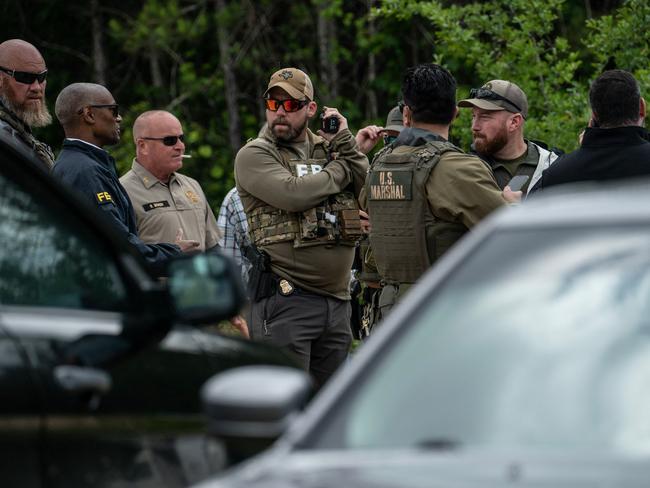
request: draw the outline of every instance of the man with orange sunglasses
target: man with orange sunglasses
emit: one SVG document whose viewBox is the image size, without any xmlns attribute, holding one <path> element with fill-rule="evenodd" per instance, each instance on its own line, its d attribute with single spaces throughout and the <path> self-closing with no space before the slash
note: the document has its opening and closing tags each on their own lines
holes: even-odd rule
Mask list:
<svg viewBox="0 0 650 488">
<path fill-rule="evenodd" d="M 240 150 L 235 160 L 235 176 L 238 190 L 247 216 L 250 237 L 257 254 L 249 283 L 251 290 L 251 314 L 249 326 L 252 339 L 272 343 L 293 353 L 320 387 L 346 358 L 351 341 L 349 280 L 356 242 L 362 235 L 357 198 L 364 183 L 368 162 L 366 156 L 359 151 L 346 119 L 335 108 L 323 107 L 323 129 L 314 134 L 308 127 L 309 120 L 315 116 L 318 109 L 311 80 L 305 72 L 295 67 L 277 70 L 271 77 L 264 98 L 267 125 L 258 137 Z"/>
</svg>

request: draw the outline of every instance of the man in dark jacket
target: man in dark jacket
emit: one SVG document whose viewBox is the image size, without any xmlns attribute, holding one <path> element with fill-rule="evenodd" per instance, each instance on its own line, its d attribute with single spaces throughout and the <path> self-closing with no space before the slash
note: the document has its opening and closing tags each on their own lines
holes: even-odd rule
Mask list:
<svg viewBox="0 0 650 488">
<path fill-rule="evenodd" d="M 589 126 L 585 131 L 580 148 L 559 158 L 556 162 L 543 172 L 542 177 L 530 193 L 537 192 L 551 186 L 582 181 L 600 181 L 632 178 L 642 176 L 650 176 L 650 143 L 647 139 L 647 131 L 642 127 L 646 112 L 646 102 L 640 95 L 638 83 L 630 73 L 622 70 L 611 70 L 603 73 L 592 84 L 589 93 L 589 98 L 592 114 Z"/>
<path fill-rule="evenodd" d="M 111 93 L 103 86 L 89 83 L 75 83 L 64 88 L 56 100 L 55 113 L 65 132 L 66 138 L 61 152 L 54 165 L 53 175 L 77 190 L 98 207 L 120 231 L 126 235 L 128 240 L 138 248 L 157 273 L 162 272 L 162 265 L 171 257 L 182 251 L 192 250 L 198 246 L 198 242 L 182 240 L 182 235 L 178 236 L 175 244 L 144 244 L 137 235 L 137 229 L 134 211 L 128 195 L 119 181 L 114 160 L 102 146 L 118 143 L 120 136 L 120 126 L 121 118 L 118 107 Z"/>
</svg>

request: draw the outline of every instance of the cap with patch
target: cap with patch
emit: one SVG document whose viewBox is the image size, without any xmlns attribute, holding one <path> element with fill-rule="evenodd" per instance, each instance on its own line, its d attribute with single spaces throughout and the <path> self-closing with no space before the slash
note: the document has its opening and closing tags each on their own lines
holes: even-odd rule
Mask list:
<svg viewBox="0 0 650 488">
<path fill-rule="evenodd" d="M 282 89 L 286 92 L 293 98 L 299 100 L 308 99 L 313 101 L 314 95 L 312 83 L 308 75 L 301 70 L 296 68 L 284 68 L 277 71 L 271 76 L 267 89 L 264 94 L 266 98 L 271 88 L 278 87 Z"/>
<path fill-rule="evenodd" d="M 486 83 L 479 89 L 471 89 L 470 94 L 471 98 L 462 100 L 458 102 L 458 107 L 475 107 L 486 110 L 505 110 L 512 113 L 520 113 L 526 120 L 528 113 L 528 103 L 526 95 L 520 87 L 510 81 L 502 80 L 493 80 Z"/>
<path fill-rule="evenodd" d="M 390 130 L 400 132 L 404 129 L 403 124 L 402 114 L 398 105 L 389 112 L 387 117 L 386 124 L 384 128 L 386 130 Z"/>
</svg>

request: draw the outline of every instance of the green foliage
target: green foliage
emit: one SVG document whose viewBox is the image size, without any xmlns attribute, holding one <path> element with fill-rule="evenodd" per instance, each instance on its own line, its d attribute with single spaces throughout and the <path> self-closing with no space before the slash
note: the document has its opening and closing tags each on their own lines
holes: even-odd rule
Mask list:
<svg viewBox="0 0 650 488">
<path fill-rule="evenodd" d="M 253 2 L 193 0 L 102 0 L 100 7 L 108 69 L 106 82 L 123 110 L 122 141 L 111 149 L 122 173 L 129 168 L 135 152 L 130 128 L 138 114 L 153 108 L 168 109 L 182 121 L 191 158 L 184 161 L 184 172 L 200 181 L 215 210 L 233 183 L 233 162 L 237 148 L 231 147 L 228 131 L 236 114 L 239 120 L 241 141 L 256 136 L 265 119 L 261 99 L 269 74 L 279 67 L 293 65 L 307 70 L 314 81 L 318 104 L 336 106 L 345 114 L 353 130 L 371 123 L 383 125 L 387 111 L 397 103 L 404 68 L 422 62 L 439 62 L 451 70 L 459 84 L 458 98 L 467 97 L 470 88 L 496 78 L 513 80 L 528 94 L 530 108 L 525 135 L 571 151 L 577 145 L 577 135 L 589 119 L 587 96 L 588 85 L 604 68 L 617 67 L 633 71 L 645 93 L 650 86 L 650 67 L 646 67 L 650 51 L 650 5 L 641 0 L 589 2 L 602 10 L 585 11 L 585 3 L 550 0 L 423 1 L 419 0 L 312 0 L 301 2 L 282 0 L 260 0 Z M 93 47 L 91 14 L 87 3 L 76 0 L 35 0 L 31 2 L 4 1 L 0 24 L 5 38 L 20 37 L 34 43 L 42 52 L 49 67 L 48 92 L 50 106 L 63 86 L 76 81 L 93 81 Z M 328 64 L 336 66 L 338 74 L 337 100 L 323 99 L 330 87 L 323 86 L 317 31 L 319 14 L 336 27 L 336 37 L 330 40 Z M 452 130 L 452 139 L 466 149 L 471 142 L 471 111 L 463 109 Z M 234 71 L 237 86 L 236 113 L 228 113 L 226 94 L 227 83 L 223 67 L 229 61 Z M 36 133 L 58 150 L 63 136 L 58 123 Z M 219 39 L 228 41 L 227 59 L 222 59 Z M 375 74 L 371 77 L 369 55 L 374 55 Z M 376 114 L 369 106 L 373 98 L 377 102 Z"/>
<path fill-rule="evenodd" d="M 542 140 L 554 146 L 572 150 L 577 144 L 577 135 L 588 119 L 584 100 L 567 94 L 580 93 L 581 87 L 574 76 L 581 62 L 576 51 L 571 49 L 566 39 L 556 35 L 557 22 L 560 17 L 563 0 L 496 0 L 446 6 L 441 2 L 424 2 L 387 0 L 380 11 L 380 15 L 395 16 L 401 19 L 410 14 L 428 20 L 435 39 L 434 60 L 446 66 L 455 75 L 460 86 L 459 98 L 467 97 L 471 86 L 479 86 L 492 79 L 508 79 L 518 84 L 527 93 L 530 108 L 526 128 L 526 137 Z M 454 127 L 453 138 L 464 147 L 471 145 L 471 109 L 461 109 L 461 114 Z"/>
<path fill-rule="evenodd" d="M 650 72 L 648 66 L 648 59 L 650 55 L 650 33 L 647 27 L 650 23 L 650 4 L 642 0 L 628 0 L 621 7 L 611 14 L 587 21 L 587 34 L 585 44 L 592 54 L 594 58 L 593 66 L 594 70 L 593 77 L 605 69 L 617 68 L 626 70 L 634 74 L 640 85 L 642 93 L 647 93 L 650 88 Z"/>
</svg>

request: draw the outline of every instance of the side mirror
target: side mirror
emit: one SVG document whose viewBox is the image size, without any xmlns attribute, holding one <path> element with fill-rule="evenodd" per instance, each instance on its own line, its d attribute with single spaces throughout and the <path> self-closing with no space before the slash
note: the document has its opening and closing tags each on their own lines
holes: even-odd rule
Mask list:
<svg viewBox="0 0 650 488">
<path fill-rule="evenodd" d="M 243 305 L 245 297 L 240 275 L 233 261 L 226 257 L 217 253 L 206 253 L 178 257 L 169 262 L 168 269 L 168 289 L 174 305 L 176 320 L 182 322 L 190 324 L 202 324 L 214 322 L 235 316 Z"/>
<path fill-rule="evenodd" d="M 268 447 L 284 433 L 293 419 L 306 404 L 312 391 L 312 383 L 308 374 L 302 370 L 279 366 L 246 366 L 233 369 L 217 375 L 204 384 L 200 393 L 204 411 L 208 417 L 208 431 L 225 443 L 231 463 L 238 462 L 259 452 Z"/>
</svg>

